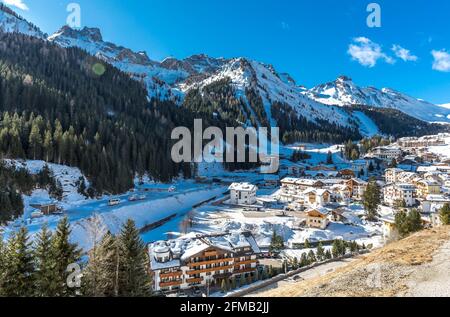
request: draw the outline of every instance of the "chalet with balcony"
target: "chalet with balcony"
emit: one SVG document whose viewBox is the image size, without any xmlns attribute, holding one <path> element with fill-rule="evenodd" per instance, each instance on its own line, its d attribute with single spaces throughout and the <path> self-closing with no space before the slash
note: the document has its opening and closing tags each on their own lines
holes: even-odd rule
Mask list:
<svg viewBox="0 0 450 317">
<path fill-rule="evenodd" d="M 229 234 L 214 236 L 187 236 L 174 240 L 157 242 L 149 246 L 150 265 L 154 291 L 169 292 L 188 289 L 199 286 L 210 286 L 215 285 L 220 286 L 224 279 L 239 278 L 243 276 L 254 275 L 258 267 L 258 256 L 261 252 L 253 236 L 249 233 L 245 232 L 238 234 Z"/>
</svg>

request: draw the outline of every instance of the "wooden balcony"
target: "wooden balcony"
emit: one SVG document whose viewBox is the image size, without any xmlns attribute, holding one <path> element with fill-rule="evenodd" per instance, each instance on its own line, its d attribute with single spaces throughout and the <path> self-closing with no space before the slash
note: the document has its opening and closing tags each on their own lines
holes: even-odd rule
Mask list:
<svg viewBox="0 0 450 317">
<path fill-rule="evenodd" d="M 181 271 L 176 271 L 176 272 L 160 273 L 160 278 L 162 279 L 174 277 L 179 277 L 183 275 L 183 272 Z"/>
<path fill-rule="evenodd" d="M 160 282 L 160 287 L 163 288 L 167 287 L 178 286 L 182 285 L 182 280 L 176 280 L 174 281 L 164 282 Z"/>
<path fill-rule="evenodd" d="M 258 260 L 256 259 L 241 261 L 240 261 L 237 259 L 235 259 L 234 265 L 237 266 L 246 265 L 250 265 L 256 263 L 258 263 Z"/>
<path fill-rule="evenodd" d="M 187 264 L 188 267 L 191 268 L 196 266 L 211 265 L 212 265 L 225 262 L 233 262 L 234 260 L 234 258 L 226 258 L 222 259 L 208 260 L 197 262 L 192 262 Z"/>
<path fill-rule="evenodd" d="M 223 270 L 233 269 L 234 265 L 226 265 L 228 266 L 212 267 L 214 268 L 203 269 L 188 271 L 187 274 L 190 275 L 195 275 L 203 273 L 216 272 Z"/>
<path fill-rule="evenodd" d="M 189 278 L 191 279 L 186 279 L 186 283 L 191 284 L 197 283 L 201 283 L 203 280 L 203 278 Z"/>
<path fill-rule="evenodd" d="M 236 268 L 233 272 L 233 274 L 239 274 L 250 273 L 255 272 L 257 268 L 256 267 L 254 268 L 250 268 L 240 269 L 236 270 Z"/>
<path fill-rule="evenodd" d="M 216 251 L 207 251 L 203 254 L 207 257 L 217 256 L 218 254 L 218 252 Z"/>
</svg>

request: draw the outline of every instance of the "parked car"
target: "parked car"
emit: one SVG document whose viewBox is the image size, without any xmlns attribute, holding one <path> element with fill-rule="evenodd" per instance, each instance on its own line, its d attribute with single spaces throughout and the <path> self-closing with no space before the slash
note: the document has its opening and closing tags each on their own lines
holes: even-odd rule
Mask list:
<svg viewBox="0 0 450 317">
<path fill-rule="evenodd" d="M 36 219 L 44 217 L 44 213 L 43 213 L 40 211 L 36 211 L 31 213 L 31 217 L 32 219 Z"/>
<path fill-rule="evenodd" d="M 168 192 L 175 192 L 176 191 L 176 187 L 175 186 L 171 186 L 168 190 Z"/>
<path fill-rule="evenodd" d="M 139 197 L 137 195 L 132 195 L 127 199 L 131 202 L 139 200 Z"/>
<path fill-rule="evenodd" d="M 119 199 L 110 199 L 108 203 L 108 206 L 116 206 L 121 204 L 121 200 Z"/>
</svg>

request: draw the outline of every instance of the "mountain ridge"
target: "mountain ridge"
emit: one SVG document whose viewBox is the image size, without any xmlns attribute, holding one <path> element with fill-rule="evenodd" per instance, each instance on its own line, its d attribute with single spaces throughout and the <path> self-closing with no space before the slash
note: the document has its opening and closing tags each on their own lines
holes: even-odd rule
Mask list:
<svg viewBox="0 0 450 317">
<path fill-rule="evenodd" d="M 322 84 L 312 88 L 306 94 L 313 99 L 324 104 L 341 106 L 362 105 L 373 107 L 397 109 L 407 114 L 424 121 L 429 122 L 443 122 L 450 123 L 450 112 L 444 108 L 419 99 L 414 98 L 390 88 L 383 88 L 379 89 L 374 87 L 360 87 L 355 84 L 352 79 L 346 76 L 340 76 L 335 81 Z"/>
<path fill-rule="evenodd" d="M 327 121 L 342 127 L 356 128 L 360 118 L 344 107 L 354 104 L 372 107 L 391 108 L 399 110 L 406 114 L 426 122 L 440 121 L 450 123 L 450 110 L 407 96 L 390 89 L 378 89 L 373 87 L 361 88 L 355 85 L 349 77 L 341 76 L 334 82 L 324 84 L 308 89 L 300 85 L 287 73 L 278 73 L 273 66 L 242 57 L 234 58 L 216 58 L 203 54 L 193 55 L 183 59 L 169 57 L 160 62 L 151 60 L 145 51 L 135 52 L 128 48 L 104 41 L 100 29 L 85 27 L 81 29 L 74 29 L 64 25 L 60 30 L 45 39 L 64 48 L 77 47 L 126 73 L 145 86 L 149 99 L 170 100 L 182 107 L 186 94 L 195 89 L 201 91 L 206 86 L 228 78 L 235 92 L 235 97 L 247 105 L 245 112 L 250 113 L 244 122 L 256 122 L 260 126 L 264 120 L 272 127 L 280 124 L 271 116 L 274 105 L 288 105 L 296 114 L 312 123 Z M 249 92 L 256 94 L 260 100 L 256 115 L 248 96 Z M 34 36 L 32 31 L 18 28 L 18 31 Z M 359 130 L 365 135 L 363 128 Z M 21 23 L 26 20 L 15 21 Z M 347 86 L 340 90 L 340 86 Z"/>
</svg>

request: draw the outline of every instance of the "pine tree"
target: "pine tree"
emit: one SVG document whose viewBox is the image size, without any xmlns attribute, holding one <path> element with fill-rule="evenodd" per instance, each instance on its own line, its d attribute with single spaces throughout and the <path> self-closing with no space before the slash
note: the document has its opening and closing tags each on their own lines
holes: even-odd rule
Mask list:
<svg viewBox="0 0 450 317">
<path fill-rule="evenodd" d="M 57 286 L 54 282 L 59 280 L 55 269 L 56 265 L 54 255 L 52 252 L 52 235 L 45 224 L 37 237 L 37 240 L 34 247 L 34 255 L 36 272 L 35 273 L 35 296 L 40 297 L 52 297 L 57 296 Z"/>
<path fill-rule="evenodd" d="M 0 287 L 2 295 L 8 297 L 29 297 L 34 295 L 34 285 L 33 281 L 34 273 L 33 257 L 30 247 L 28 232 L 25 228 L 21 228 L 18 232 L 13 235 L 9 240 L 5 252 L 5 260 L 3 277 L 0 281 Z"/>
<path fill-rule="evenodd" d="M 307 249 L 311 248 L 311 245 L 308 239 L 306 239 L 304 243 L 304 248 Z"/>
<path fill-rule="evenodd" d="M 235 290 L 237 287 L 237 282 L 235 277 L 234 276 L 232 277 L 231 286 L 232 290 Z"/>
<path fill-rule="evenodd" d="M 308 262 L 307 254 L 305 253 L 303 253 L 301 257 L 300 263 L 301 267 L 305 267 L 309 265 L 310 265 L 309 260 Z"/>
<path fill-rule="evenodd" d="M 87 296 L 100 297 L 113 297 L 117 292 L 117 278 L 118 272 L 117 268 L 118 262 L 118 251 L 116 239 L 109 231 L 103 238 L 100 244 L 96 248 L 95 255 L 93 254 L 94 250 L 91 250 L 89 261 L 87 266 L 84 271 L 83 278 L 83 294 Z"/>
<path fill-rule="evenodd" d="M 312 264 L 313 263 L 317 262 L 317 259 L 315 255 L 314 251 L 310 250 L 308 254 L 308 262 Z"/>
<path fill-rule="evenodd" d="M 59 222 L 55 233 L 52 238 L 52 252 L 55 258 L 55 272 L 57 276 L 56 284 L 56 294 L 60 297 L 76 296 L 77 290 L 68 286 L 67 281 L 69 274 L 67 271 L 69 265 L 80 262 L 80 256 L 81 252 L 78 248 L 77 245 L 70 242 L 71 229 L 67 216 Z"/>
<path fill-rule="evenodd" d="M 317 248 L 317 259 L 320 263 L 321 262 L 325 260 L 325 249 L 323 247 L 322 243 L 319 243 L 318 247 Z"/>
<path fill-rule="evenodd" d="M 0 297 L 4 296 L 3 295 L 2 288 L 2 281 L 4 280 L 4 276 L 6 265 L 6 248 L 4 244 L 3 238 L 0 234 Z"/>
<path fill-rule="evenodd" d="M 299 262 L 297 257 L 294 257 L 292 265 L 294 270 L 298 269 L 299 267 Z"/>
<path fill-rule="evenodd" d="M 401 210 L 395 214 L 395 226 L 401 238 L 403 238 L 408 235 L 409 231 L 408 224 L 408 218 L 407 213 L 405 210 Z"/>
<path fill-rule="evenodd" d="M 376 181 L 371 181 L 368 185 L 366 191 L 364 192 L 363 199 L 363 204 L 365 208 L 366 212 L 367 218 L 370 222 L 376 219 L 378 207 L 381 203 L 381 192 L 379 187 Z"/>
<path fill-rule="evenodd" d="M 242 287 L 244 287 L 246 285 L 247 281 L 244 274 L 242 274 L 240 278 L 239 286 Z"/>
<path fill-rule="evenodd" d="M 150 295 L 150 277 L 148 269 L 149 260 L 145 245 L 141 239 L 135 224 L 131 219 L 126 222 L 119 237 L 119 273 L 120 275 L 118 288 L 120 296 L 127 297 L 141 297 Z"/>
<path fill-rule="evenodd" d="M 331 250 L 327 250 L 325 253 L 325 257 L 327 260 L 331 260 L 332 259 L 332 255 L 330 251 Z"/>
<path fill-rule="evenodd" d="M 423 229 L 423 225 L 420 212 L 416 209 L 414 209 L 410 211 L 407 218 L 408 222 L 409 232 L 412 233 L 417 232 Z"/>
<path fill-rule="evenodd" d="M 274 277 L 275 273 L 272 264 L 270 267 L 269 265 L 268 273 L 268 277 L 270 278 Z"/>
<path fill-rule="evenodd" d="M 223 279 L 221 285 L 221 289 L 223 294 L 224 293 L 228 292 L 227 284 L 225 280 L 226 279 Z"/>
<path fill-rule="evenodd" d="M 258 268 L 255 272 L 254 277 L 254 282 L 257 282 L 261 280 L 261 275 L 259 271 L 259 270 Z"/>
<path fill-rule="evenodd" d="M 446 203 L 441 209 L 439 213 L 441 222 L 444 225 L 450 225 L 450 204 Z"/>
<path fill-rule="evenodd" d="M 337 258 L 341 255 L 340 250 L 340 244 L 338 240 L 335 240 L 333 243 L 332 247 L 332 251 L 331 251 L 333 258 Z"/>
</svg>

